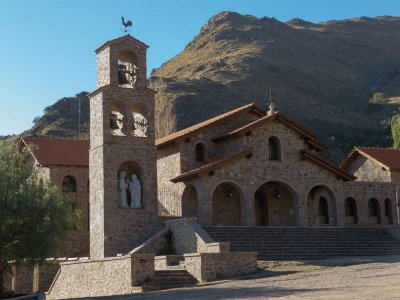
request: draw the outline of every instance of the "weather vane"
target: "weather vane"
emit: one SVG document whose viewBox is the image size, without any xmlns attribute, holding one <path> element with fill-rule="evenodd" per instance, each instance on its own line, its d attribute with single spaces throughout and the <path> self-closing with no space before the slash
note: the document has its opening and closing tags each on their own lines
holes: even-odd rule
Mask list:
<svg viewBox="0 0 400 300">
<path fill-rule="evenodd" d="M 127 28 L 133 27 L 132 26 L 132 22 L 129 20 L 126 21 L 126 23 L 124 17 L 121 17 L 123 26 L 125 27 L 124 29 L 125 33 L 126 33 L 130 31 L 131 30 Z"/>
</svg>

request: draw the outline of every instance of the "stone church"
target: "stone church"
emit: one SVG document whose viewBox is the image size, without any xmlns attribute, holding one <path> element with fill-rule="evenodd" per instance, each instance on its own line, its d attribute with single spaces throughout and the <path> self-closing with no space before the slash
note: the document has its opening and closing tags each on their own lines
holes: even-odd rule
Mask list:
<svg viewBox="0 0 400 300">
<path fill-rule="evenodd" d="M 146 74 L 146 55 L 147 45 L 128 35 L 108 42 L 96 50 L 97 60 L 97 89 L 90 94 L 90 141 L 25 137 L 21 138 L 21 146 L 29 150 L 41 181 L 58 186 L 68 196 L 73 207 L 81 211 L 81 229 L 69 233 L 67 245 L 58 253 L 64 260 L 54 261 L 51 267 L 42 266 L 22 275 L 16 271 L 10 280 L 10 287 L 16 290 L 32 291 L 36 289 L 49 290 L 48 298 L 98 296 L 146 291 L 145 286 L 157 289 L 157 272 L 166 271 L 171 262 L 182 264 L 185 271 L 198 282 L 230 277 L 255 272 L 257 252 L 261 253 L 259 248 L 230 248 L 230 240 L 220 240 L 206 231 L 213 228 L 232 230 L 243 227 L 247 230 L 283 228 L 311 230 L 343 229 L 348 234 L 361 232 L 362 228 L 373 228 L 390 231 L 398 225 L 398 193 L 400 181 L 400 150 L 355 147 L 339 167 L 324 158 L 319 153 L 328 149 L 314 133 L 275 109 L 273 103 L 268 110 L 251 103 L 156 140 L 154 123 L 155 91 L 148 88 Z M 170 231 L 173 235 L 174 256 L 159 256 Z M 112 278 L 116 272 L 123 280 L 116 282 Z M 73 283 L 78 287 L 73 292 L 67 287 Z"/>
</svg>

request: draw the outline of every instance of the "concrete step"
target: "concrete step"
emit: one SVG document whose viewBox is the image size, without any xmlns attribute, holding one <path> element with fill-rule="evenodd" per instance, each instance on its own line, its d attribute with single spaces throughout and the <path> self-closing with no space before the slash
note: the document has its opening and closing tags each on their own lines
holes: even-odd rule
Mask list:
<svg viewBox="0 0 400 300">
<path fill-rule="evenodd" d="M 258 252 L 258 258 L 263 260 L 296 259 L 319 259 L 337 256 L 349 256 L 400 255 L 400 242 L 391 237 L 383 228 L 370 227 L 364 228 L 345 228 L 329 227 L 311 228 L 289 227 L 243 227 L 220 226 L 216 227 L 203 227 L 215 241 L 226 242 L 230 242 L 230 247 L 231 251 L 254 251 Z"/>
<path fill-rule="evenodd" d="M 156 270 L 154 276 L 151 281 L 144 283 L 142 286 L 143 291 L 152 291 L 170 289 L 175 288 L 188 287 L 195 286 L 198 282 L 195 277 L 190 274 L 184 269 L 173 268 L 169 268 L 164 270 Z"/>
</svg>

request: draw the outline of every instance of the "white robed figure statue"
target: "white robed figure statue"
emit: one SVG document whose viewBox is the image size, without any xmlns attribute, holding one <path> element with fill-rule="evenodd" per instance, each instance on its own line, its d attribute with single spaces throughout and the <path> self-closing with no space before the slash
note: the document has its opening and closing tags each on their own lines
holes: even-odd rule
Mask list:
<svg viewBox="0 0 400 300">
<path fill-rule="evenodd" d="M 132 174 L 131 177 L 132 179 L 129 184 L 129 189 L 131 197 L 130 209 L 131 208 L 141 208 L 141 184 L 136 174 Z"/>
<path fill-rule="evenodd" d="M 128 208 L 127 195 L 128 183 L 125 178 L 126 177 L 126 173 L 125 171 L 121 171 L 119 175 L 119 181 L 120 199 L 120 207 L 123 208 Z"/>
</svg>

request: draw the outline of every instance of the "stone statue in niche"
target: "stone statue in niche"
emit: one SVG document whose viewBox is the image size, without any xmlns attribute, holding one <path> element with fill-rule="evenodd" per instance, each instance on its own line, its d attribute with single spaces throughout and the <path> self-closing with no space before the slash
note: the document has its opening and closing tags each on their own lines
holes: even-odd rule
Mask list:
<svg viewBox="0 0 400 300">
<path fill-rule="evenodd" d="M 131 177 L 132 179 L 129 183 L 129 189 L 131 197 L 130 209 L 131 208 L 141 208 L 141 184 L 136 174 L 132 174 Z"/>
<path fill-rule="evenodd" d="M 122 114 L 116 111 L 112 111 L 111 113 L 110 120 L 110 127 L 112 134 L 112 135 L 119 136 L 126 136 L 122 131 L 124 124 L 124 118 Z"/>
<path fill-rule="evenodd" d="M 129 186 L 128 182 L 126 180 L 126 172 L 122 171 L 121 171 L 119 175 L 119 181 L 120 199 L 120 207 L 123 208 L 128 208 L 127 190 Z"/>
<path fill-rule="evenodd" d="M 127 64 L 121 63 L 118 66 L 118 72 L 119 82 L 122 86 L 123 85 L 127 84 L 132 86 L 136 83 L 137 79 L 137 74 L 138 68 L 135 64 L 131 63 Z"/>
<path fill-rule="evenodd" d="M 147 120 L 144 116 L 139 113 L 133 112 L 133 121 L 134 119 L 133 126 L 133 136 L 136 137 L 147 137 L 147 132 L 148 124 Z"/>
</svg>

